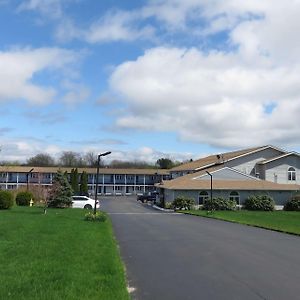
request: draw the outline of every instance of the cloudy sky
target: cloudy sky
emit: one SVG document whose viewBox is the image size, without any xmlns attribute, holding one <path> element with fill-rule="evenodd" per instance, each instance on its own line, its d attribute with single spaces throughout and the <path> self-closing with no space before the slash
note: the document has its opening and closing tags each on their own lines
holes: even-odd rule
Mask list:
<svg viewBox="0 0 300 300">
<path fill-rule="evenodd" d="M 84 0 L 0 0 L 0 138 L 1 144 L 0 160 L 11 159 L 23 161 L 41 151 L 56 156 L 62 151 L 94 152 L 113 151 L 107 159 L 142 160 L 152 161 L 165 156 L 175 159 L 196 158 L 206 154 L 260 145 L 272 144 L 285 149 L 299 151 L 300 147 L 300 48 L 300 0 L 294 0 L 147 0 L 112 0 L 106 1 Z"/>
</svg>

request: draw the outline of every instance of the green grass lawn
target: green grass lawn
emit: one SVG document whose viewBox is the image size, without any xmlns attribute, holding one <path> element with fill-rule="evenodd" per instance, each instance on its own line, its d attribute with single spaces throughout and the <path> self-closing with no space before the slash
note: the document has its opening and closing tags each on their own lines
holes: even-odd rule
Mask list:
<svg viewBox="0 0 300 300">
<path fill-rule="evenodd" d="M 88 222 L 83 220 L 85 211 L 78 209 L 49 209 L 45 216 L 41 208 L 33 207 L 14 207 L 10 210 L 0 212 L 0 299 L 54 299 L 104 299 L 130 299 L 126 287 L 124 267 L 121 261 L 116 243 L 113 237 L 111 224 L 109 220 L 105 222 Z"/>
<path fill-rule="evenodd" d="M 248 211 L 244 210 L 238 211 L 215 211 L 211 213 L 207 213 L 207 211 L 195 210 L 193 211 L 182 211 L 182 213 L 190 214 L 213 218 L 234 222 L 244 224 L 270 229 L 278 231 L 300 235 L 300 212 L 276 211 L 271 212 L 255 211 Z"/>
</svg>

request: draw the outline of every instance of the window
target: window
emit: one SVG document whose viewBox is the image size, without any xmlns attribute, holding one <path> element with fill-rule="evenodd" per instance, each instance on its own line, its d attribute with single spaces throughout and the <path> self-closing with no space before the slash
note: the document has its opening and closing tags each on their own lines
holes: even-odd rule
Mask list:
<svg viewBox="0 0 300 300">
<path fill-rule="evenodd" d="M 199 194 L 199 205 L 205 204 L 203 203 L 209 199 L 209 197 L 208 192 L 206 191 L 201 191 Z"/>
<path fill-rule="evenodd" d="M 296 181 L 296 172 L 295 168 L 291 167 L 288 169 L 288 180 L 291 181 Z"/>
<path fill-rule="evenodd" d="M 124 176 L 120 175 L 115 175 L 115 179 L 118 180 L 122 180 L 122 177 Z"/>
<path fill-rule="evenodd" d="M 230 194 L 229 199 L 235 201 L 239 206 L 240 198 L 239 193 L 235 191 L 232 191 Z"/>
</svg>

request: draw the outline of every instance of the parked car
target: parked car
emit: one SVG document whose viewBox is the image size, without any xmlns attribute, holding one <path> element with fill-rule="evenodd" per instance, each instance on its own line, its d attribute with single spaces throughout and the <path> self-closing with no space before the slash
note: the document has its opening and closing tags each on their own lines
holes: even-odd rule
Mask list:
<svg viewBox="0 0 300 300">
<path fill-rule="evenodd" d="M 72 196 L 72 207 L 75 208 L 93 209 L 95 204 L 95 200 L 90 198 L 86 196 Z M 100 208 L 100 204 L 98 200 L 96 203 L 96 209 L 98 209 Z"/>
<path fill-rule="evenodd" d="M 140 201 L 144 203 L 145 202 L 149 201 L 153 201 L 155 203 L 158 198 L 159 193 L 155 191 L 151 192 L 147 192 L 137 196 L 137 201 Z"/>
</svg>

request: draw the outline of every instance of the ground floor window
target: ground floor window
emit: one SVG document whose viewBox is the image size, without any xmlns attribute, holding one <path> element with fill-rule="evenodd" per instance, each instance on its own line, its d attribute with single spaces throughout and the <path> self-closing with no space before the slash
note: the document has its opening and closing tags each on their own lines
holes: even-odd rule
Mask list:
<svg viewBox="0 0 300 300">
<path fill-rule="evenodd" d="M 203 203 L 209 199 L 209 197 L 208 192 L 206 191 L 201 191 L 199 194 L 199 205 L 205 204 Z"/>
<path fill-rule="evenodd" d="M 230 195 L 229 199 L 235 201 L 239 206 L 240 202 L 240 197 L 238 192 L 236 191 L 232 191 L 230 194 Z"/>
</svg>

